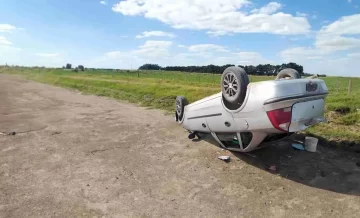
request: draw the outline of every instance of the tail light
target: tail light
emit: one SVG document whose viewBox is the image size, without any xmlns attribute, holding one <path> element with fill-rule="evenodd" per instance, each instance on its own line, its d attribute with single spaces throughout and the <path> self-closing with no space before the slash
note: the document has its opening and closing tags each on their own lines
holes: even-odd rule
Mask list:
<svg viewBox="0 0 360 218">
<path fill-rule="evenodd" d="M 286 107 L 288 108 L 283 108 L 270 111 L 267 112 L 267 114 L 273 126 L 277 129 L 281 131 L 288 131 L 289 126 L 291 121 L 291 107 Z"/>
</svg>

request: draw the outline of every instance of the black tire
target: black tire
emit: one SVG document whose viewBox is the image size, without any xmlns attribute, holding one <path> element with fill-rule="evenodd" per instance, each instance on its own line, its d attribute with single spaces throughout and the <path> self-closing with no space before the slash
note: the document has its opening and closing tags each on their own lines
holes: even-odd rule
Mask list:
<svg viewBox="0 0 360 218">
<path fill-rule="evenodd" d="M 183 119 L 184 113 L 184 109 L 185 107 L 188 103 L 187 99 L 183 96 L 177 96 L 176 99 L 176 106 L 175 110 L 176 121 L 181 121 Z"/>
<path fill-rule="evenodd" d="M 297 79 L 301 78 L 300 74 L 294 69 L 290 68 L 288 68 L 281 70 L 277 75 L 276 80 L 284 79 L 288 77 L 290 78 L 288 79 Z"/>
<path fill-rule="evenodd" d="M 224 70 L 224 71 L 221 78 L 221 84 L 223 100 L 224 104 L 227 108 L 231 110 L 235 110 L 239 108 L 241 106 L 245 99 L 246 95 L 247 87 L 249 83 L 249 78 L 244 69 L 243 69 L 239 67 L 229 67 Z"/>
</svg>

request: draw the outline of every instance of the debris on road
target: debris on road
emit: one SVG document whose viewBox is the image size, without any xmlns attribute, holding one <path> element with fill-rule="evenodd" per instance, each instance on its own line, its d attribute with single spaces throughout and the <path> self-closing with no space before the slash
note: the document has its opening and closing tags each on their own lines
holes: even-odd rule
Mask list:
<svg viewBox="0 0 360 218">
<path fill-rule="evenodd" d="M 267 169 L 271 171 L 276 171 L 277 170 L 276 165 L 272 165 Z"/>
<path fill-rule="evenodd" d="M 61 134 L 61 131 L 56 131 L 51 134 L 53 135 Z"/>
<path fill-rule="evenodd" d="M 218 159 L 228 162 L 226 161 L 230 161 L 230 156 L 218 156 Z"/>
<path fill-rule="evenodd" d="M 0 135 L 16 135 L 16 132 L 7 132 L 9 133 L 4 132 L 0 132 Z"/>
<path fill-rule="evenodd" d="M 311 152 L 316 152 L 317 145 L 318 143 L 318 139 L 314 137 L 306 137 L 305 140 L 305 147 L 306 151 Z"/>
<path fill-rule="evenodd" d="M 305 150 L 304 146 L 302 144 L 296 143 L 292 143 L 292 147 L 299 150 Z"/>
</svg>

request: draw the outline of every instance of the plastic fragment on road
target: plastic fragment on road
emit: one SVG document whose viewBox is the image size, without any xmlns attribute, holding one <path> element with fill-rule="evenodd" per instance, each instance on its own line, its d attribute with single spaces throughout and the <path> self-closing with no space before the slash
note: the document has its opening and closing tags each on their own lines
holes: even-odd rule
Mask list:
<svg viewBox="0 0 360 218">
<path fill-rule="evenodd" d="M 225 161 L 230 161 L 230 156 L 218 156 L 218 159 Z"/>
<path fill-rule="evenodd" d="M 302 144 L 296 143 L 292 143 L 292 147 L 299 150 L 305 150 L 304 146 Z"/>
<path fill-rule="evenodd" d="M 276 171 L 277 170 L 276 165 L 272 165 L 267 169 L 271 171 Z"/>
</svg>

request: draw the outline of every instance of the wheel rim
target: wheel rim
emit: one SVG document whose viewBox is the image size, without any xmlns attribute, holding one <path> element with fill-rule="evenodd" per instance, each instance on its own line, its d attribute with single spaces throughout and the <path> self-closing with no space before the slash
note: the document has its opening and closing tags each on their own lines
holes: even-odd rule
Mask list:
<svg viewBox="0 0 360 218">
<path fill-rule="evenodd" d="M 239 82 L 236 76 L 232 73 L 229 73 L 224 76 L 223 84 L 224 90 L 224 94 L 228 97 L 233 98 L 239 91 Z"/>
<path fill-rule="evenodd" d="M 176 102 L 176 111 L 179 116 L 181 112 L 181 103 L 179 99 L 177 99 Z"/>
</svg>

